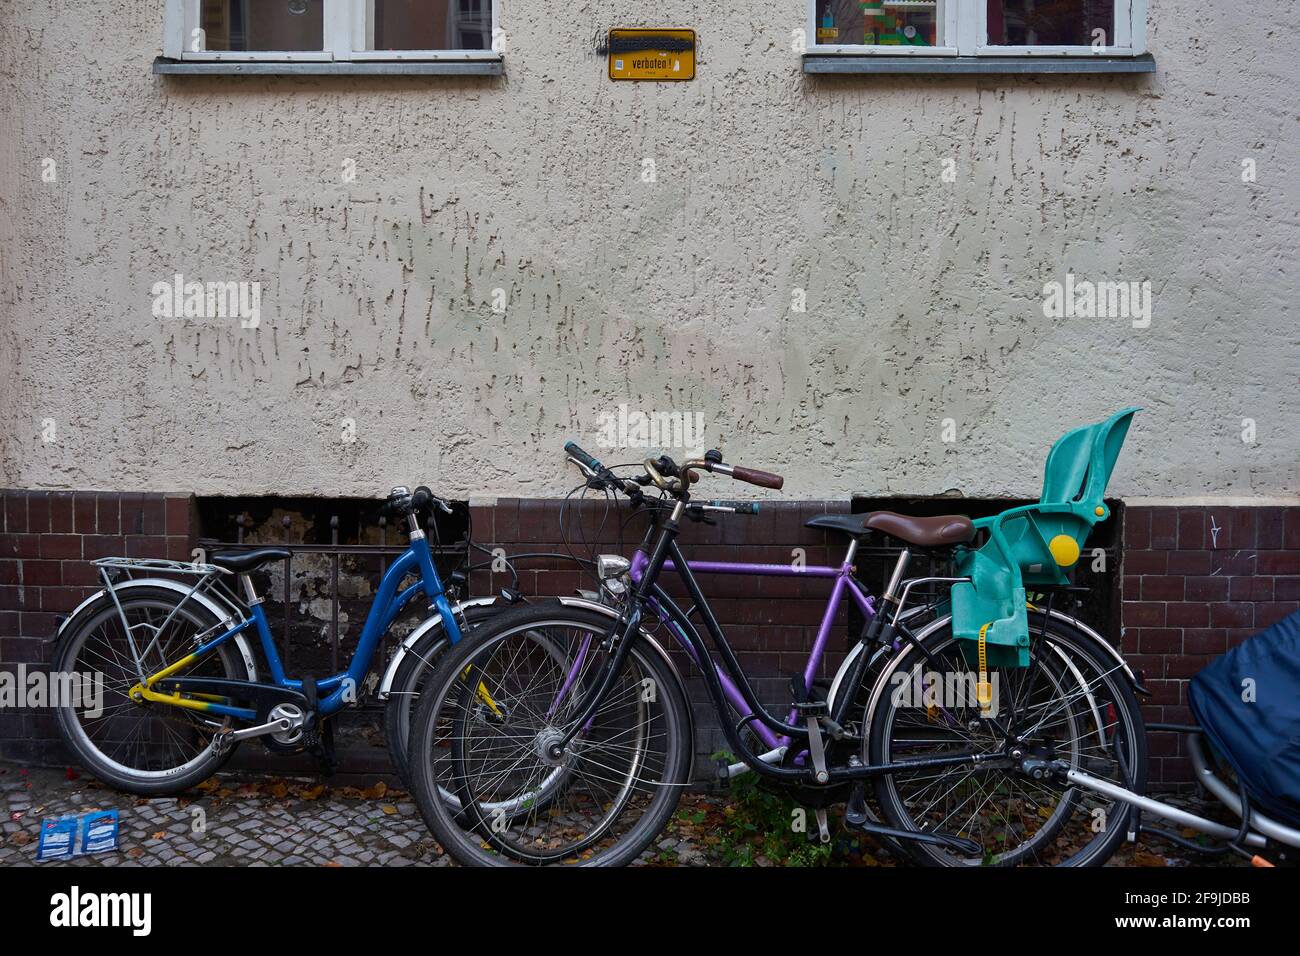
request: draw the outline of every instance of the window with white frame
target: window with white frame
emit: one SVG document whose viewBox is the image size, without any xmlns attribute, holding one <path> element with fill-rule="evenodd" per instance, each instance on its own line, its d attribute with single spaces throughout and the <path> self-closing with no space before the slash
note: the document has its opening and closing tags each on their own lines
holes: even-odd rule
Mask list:
<svg viewBox="0 0 1300 956">
<path fill-rule="evenodd" d="M 1061 55 L 1136 55 L 1145 52 L 1147 0 L 892 0 L 809 0 L 810 52 L 900 55 Z"/>
<path fill-rule="evenodd" d="M 333 60 L 474 58 L 494 56 L 497 0 L 168 0 L 166 53 L 175 58 L 197 60 Z"/>
</svg>

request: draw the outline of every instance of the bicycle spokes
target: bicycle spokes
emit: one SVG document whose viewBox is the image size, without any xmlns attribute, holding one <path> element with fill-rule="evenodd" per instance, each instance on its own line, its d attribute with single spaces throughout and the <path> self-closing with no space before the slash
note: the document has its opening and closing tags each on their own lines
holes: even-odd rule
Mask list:
<svg viewBox="0 0 1300 956">
<path fill-rule="evenodd" d="M 459 675 L 439 721 L 440 739 L 450 752 L 442 785 L 458 796 L 463 824 L 476 830 L 493 850 L 536 863 L 571 856 L 595 848 L 637 817 L 652 794 L 662 768 L 664 735 L 655 695 L 636 663 L 623 669 L 591 718 L 575 729 L 590 690 L 601 677 L 608 660 L 592 632 L 558 626 L 525 629 L 484 649 Z M 574 731 L 568 746 L 560 745 Z"/>
<path fill-rule="evenodd" d="M 945 701 L 945 706 L 906 706 L 907 701 L 890 700 L 887 759 L 897 760 L 975 752 L 988 758 L 977 767 L 959 766 L 895 773 L 885 789 L 914 829 L 956 834 L 981 844 L 984 862 L 1060 862 L 1127 817 L 1125 808 L 1103 797 L 1064 784 L 1060 768 L 1078 768 L 1128 786 L 1132 728 L 1122 722 L 1113 700 L 1118 667 L 1103 667 L 1057 639 L 1048 638 L 1027 668 L 994 669 L 1001 695 L 1000 720 L 989 719 L 977 702 Z M 906 677 L 923 685 L 923 671 L 934 667 L 959 673 L 967 668 L 959 648 L 951 641 L 928 660 L 917 660 Z"/>
<path fill-rule="evenodd" d="M 221 655 L 187 661 L 194 636 L 200 629 L 196 622 L 162 603 L 131 602 L 118 614 L 114 609 L 99 615 L 79 636 L 73 655 L 77 671 L 92 671 L 102 677 L 103 699 L 97 713 L 82 708 L 74 713 L 76 730 L 112 765 L 137 773 L 169 773 L 200 758 L 210 745 L 213 734 L 225 724 L 200 711 L 147 702 L 139 694 L 141 671 L 149 675 L 175 668 L 194 676 L 229 676 L 227 666 Z"/>
</svg>

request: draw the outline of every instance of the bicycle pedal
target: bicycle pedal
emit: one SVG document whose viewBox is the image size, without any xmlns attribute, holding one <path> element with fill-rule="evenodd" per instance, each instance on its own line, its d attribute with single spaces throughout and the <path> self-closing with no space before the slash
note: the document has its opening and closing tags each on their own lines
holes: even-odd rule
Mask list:
<svg viewBox="0 0 1300 956">
<path fill-rule="evenodd" d="M 801 717 L 826 718 L 829 713 L 829 707 L 826 700 L 818 701 L 804 700 L 806 701 L 794 701 L 792 706 Z"/>
<path fill-rule="evenodd" d="M 339 765 L 335 754 L 333 727 L 332 722 L 322 719 L 313 719 L 310 737 L 304 732 L 304 739 L 308 753 L 317 759 L 322 776 L 330 777 L 337 771 Z"/>
<path fill-rule="evenodd" d="M 845 808 L 845 824 L 850 827 L 857 828 L 866 823 L 869 818 L 865 798 L 865 789 L 862 783 L 854 784 Z"/>
</svg>

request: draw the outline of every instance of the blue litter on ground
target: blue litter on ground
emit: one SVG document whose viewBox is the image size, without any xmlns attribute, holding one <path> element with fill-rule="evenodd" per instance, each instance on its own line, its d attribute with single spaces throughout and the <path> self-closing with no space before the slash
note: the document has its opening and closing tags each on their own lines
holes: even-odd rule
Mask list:
<svg viewBox="0 0 1300 956">
<path fill-rule="evenodd" d="M 118 845 L 119 813 L 116 809 L 89 813 L 81 818 L 81 836 L 79 852 L 83 854 L 99 853 L 117 849 Z"/>
<path fill-rule="evenodd" d="M 54 859 L 68 859 L 74 856 L 78 825 L 78 817 L 59 818 L 42 820 L 37 855 L 37 860 L 42 861 Z"/>
<path fill-rule="evenodd" d="M 119 810 L 93 811 L 82 815 L 42 819 L 37 855 L 37 861 L 69 859 L 77 855 L 107 852 L 118 848 Z"/>
</svg>

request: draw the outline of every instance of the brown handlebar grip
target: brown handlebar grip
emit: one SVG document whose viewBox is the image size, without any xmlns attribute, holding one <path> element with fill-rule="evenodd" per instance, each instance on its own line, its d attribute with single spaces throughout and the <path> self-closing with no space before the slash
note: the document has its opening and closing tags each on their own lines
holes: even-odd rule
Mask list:
<svg viewBox="0 0 1300 956">
<path fill-rule="evenodd" d="M 741 466 L 733 466 L 731 473 L 733 479 L 742 481 L 759 486 L 774 489 L 781 489 L 784 481 L 783 476 Z"/>
</svg>

